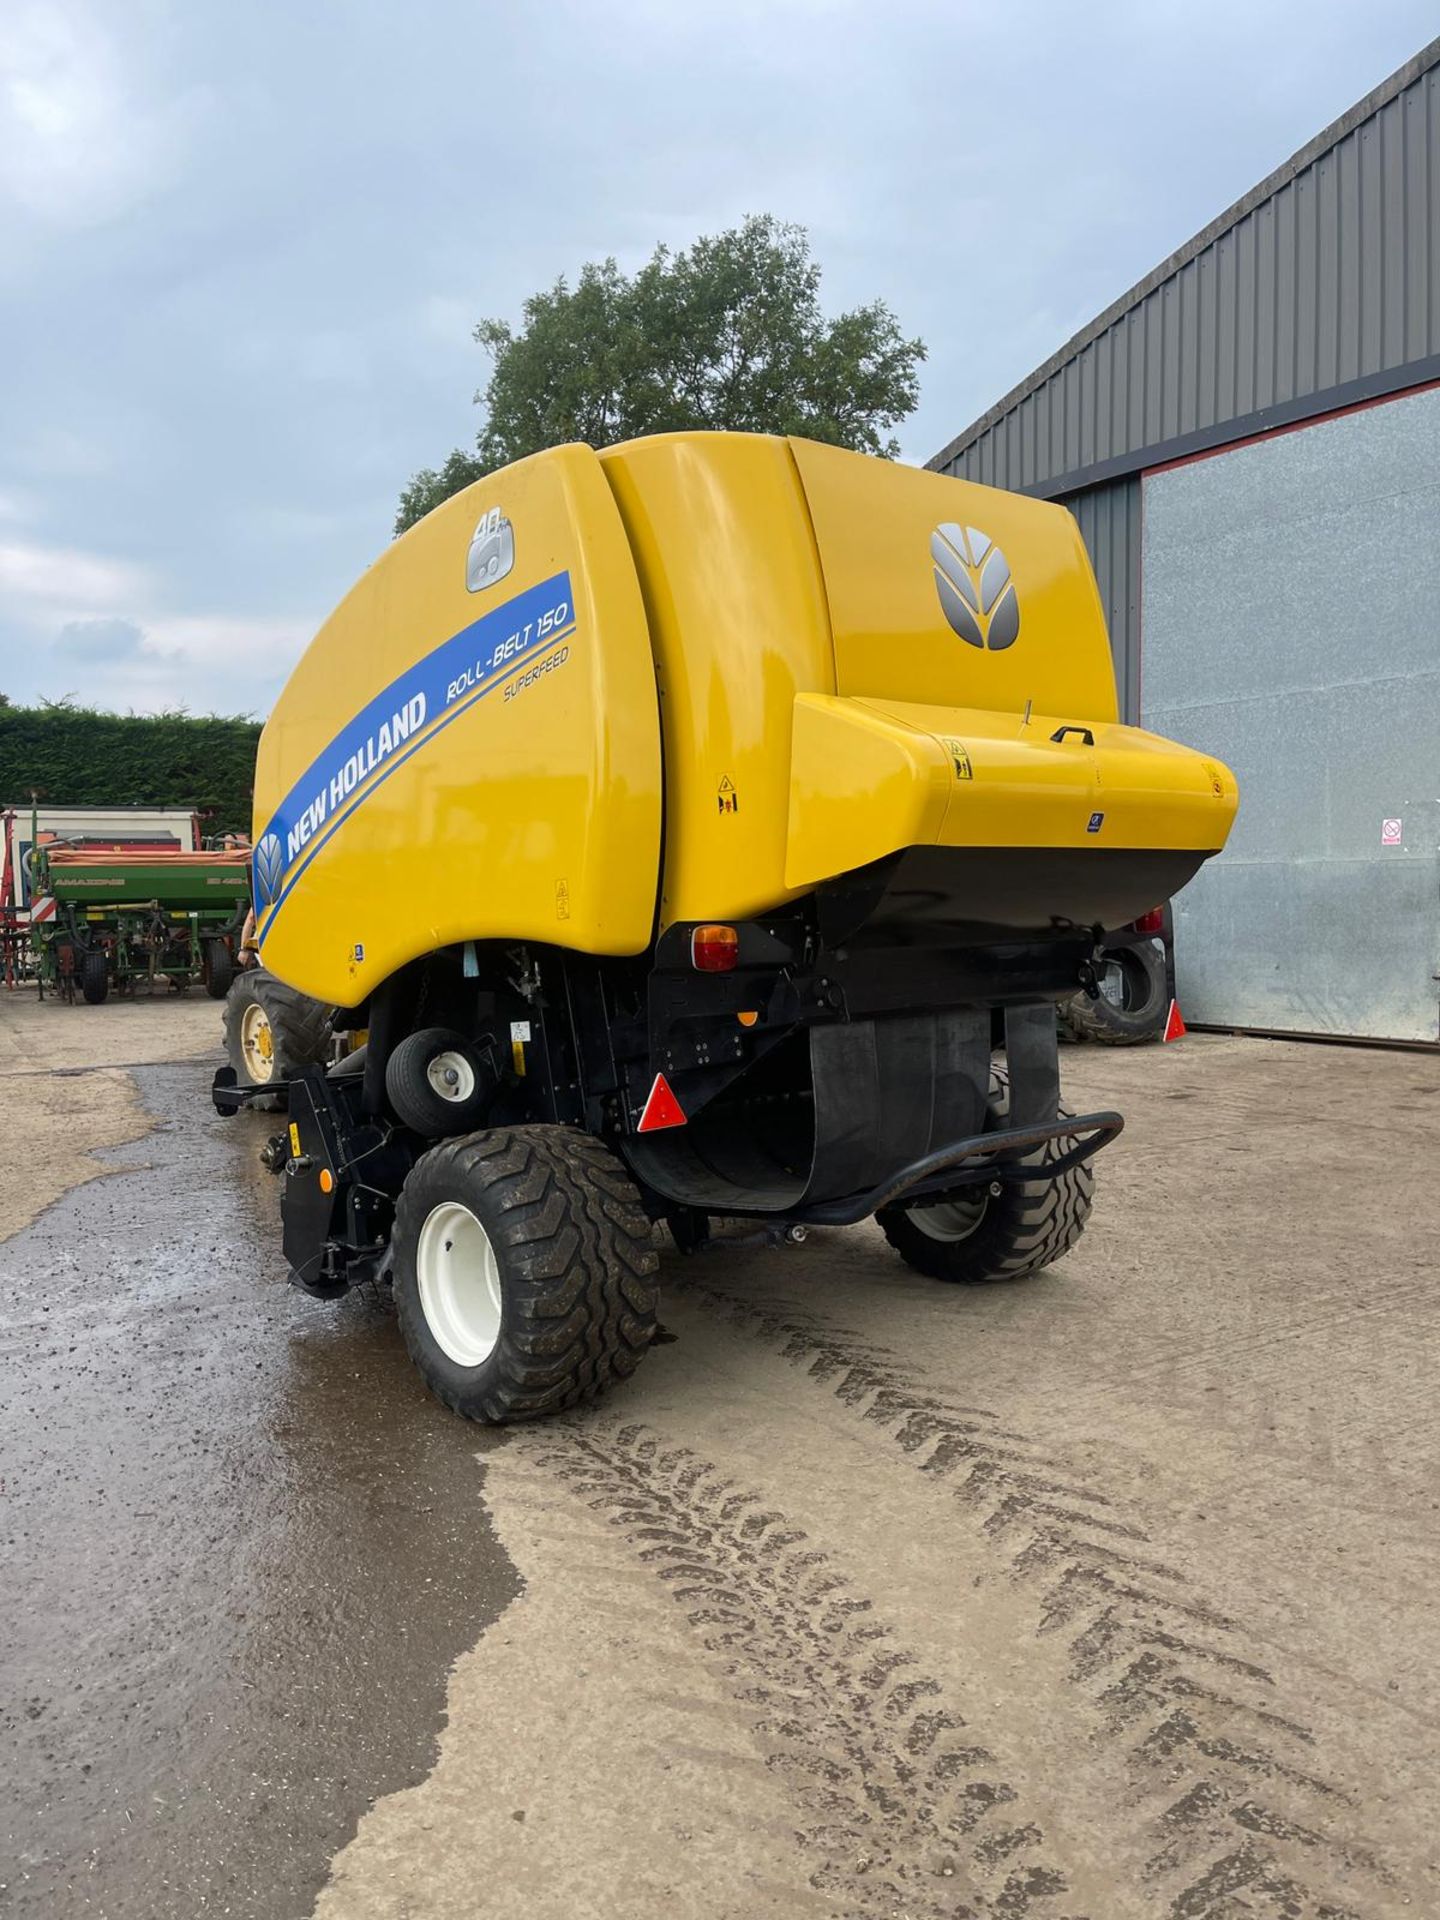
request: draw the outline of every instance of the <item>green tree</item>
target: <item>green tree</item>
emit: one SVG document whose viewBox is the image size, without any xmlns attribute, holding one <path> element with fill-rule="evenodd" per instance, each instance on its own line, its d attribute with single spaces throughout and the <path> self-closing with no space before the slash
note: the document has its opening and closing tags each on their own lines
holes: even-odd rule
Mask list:
<svg viewBox="0 0 1440 1920">
<path fill-rule="evenodd" d="M 888 306 L 880 299 L 827 320 L 820 305 L 820 275 L 803 228 L 754 215 L 739 226 L 673 254 L 663 245 L 633 277 L 623 274 L 613 259 L 585 265 L 573 289 L 564 278 L 527 300 L 518 333 L 501 320 L 482 320 L 473 335 L 493 360 L 490 380 L 475 399 L 486 411 L 474 452 L 454 450 L 442 466 L 417 472 L 401 496 L 395 532 L 402 532 L 450 495 L 504 464 L 559 443 L 582 441 L 599 448 L 636 435 L 684 429 L 730 429 L 795 434 L 893 458 L 899 447 L 888 431 L 915 408 L 924 344 L 906 337 Z"/>
</svg>

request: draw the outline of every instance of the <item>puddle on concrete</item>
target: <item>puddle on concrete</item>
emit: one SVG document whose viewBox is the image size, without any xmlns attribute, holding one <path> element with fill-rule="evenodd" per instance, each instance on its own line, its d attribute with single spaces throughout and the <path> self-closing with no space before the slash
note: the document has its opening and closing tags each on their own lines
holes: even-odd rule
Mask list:
<svg viewBox="0 0 1440 1920">
<path fill-rule="evenodd" d="M 255 1160 L 273 1116 L 216 1117 L 194 1064 L 147 1069 L 136 1076 L 160 1129 L 112 1156 L 127 1171 L 77 1189 L 0 1250 L 0 1564 L 0 1912 L 27 1919 L 190 1920 L 212 1912 L 268 1920 L 306 1913 L 335 1853 L 372 1799 L 422 1779 L 433 1762 L 449 1664 L 515 1596 L 517 1577 L 492 1537 L 481 1501 L 483 1436 L 432 1402 L 410 1366 L 388 1307 L 369 1292 L 335 1304 L 313 1302 L 286 1284 L 278 1242 L 278 1186 Z"/>
</svg>

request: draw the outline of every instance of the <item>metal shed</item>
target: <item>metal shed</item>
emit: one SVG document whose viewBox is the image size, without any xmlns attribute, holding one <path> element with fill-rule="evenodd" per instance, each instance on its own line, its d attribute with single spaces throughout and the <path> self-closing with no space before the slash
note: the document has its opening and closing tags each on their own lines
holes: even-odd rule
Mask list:
<svg viewBox="0 0 1440 1920">
<path fill-rule="evenodd" d="M 1177 962 L 1185 1012 L 1196 1021 L 1273 1030 L 1436 1042 L 1440 1035 L 1440 304 L 1440 39 L 1436 40 L 1110 307 L 928 463 L 940 471 L 1065 502 L 1078 517 L 1107 608 L 1126 717 L 1219 753 L 1240 775 L 1243 810 L 1231 845 L 1177 902 Z"/>
</svg>

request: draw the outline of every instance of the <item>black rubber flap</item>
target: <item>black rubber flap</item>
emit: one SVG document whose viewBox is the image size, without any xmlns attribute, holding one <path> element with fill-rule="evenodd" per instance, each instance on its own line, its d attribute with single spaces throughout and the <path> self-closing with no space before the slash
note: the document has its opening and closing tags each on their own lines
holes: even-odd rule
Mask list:
<svg viewBox="0 0 1440 1920">
<path fill-rule="evenodd" d="M 869 1190 L 922 1157 L 983 1131 L 990 1072 L 989 1011 L 951 1010 L 813 1027 L 809 1035 L 815 1123 L 810 1169 L 787 1168 L 759 1152 L 733 1117 L 703 1115 L 690 1127 L 625 1142 L 626 1155 L 638 1176 L 665 1198 L 720 1214 L 731 1208 L 779 1213 Z"/>
<path fill-rule="evenodd" d="M 1013 1007 L 1005 1011 L 1006 1056 L 1010 1085 L 1008 1126 L 1015 1128 L 1047 1125 L 1058 1117 L 1059 1080 L 1057 1024 L 1054 1006 L 1047 1003 L 1037 1006 Z"/>
</svg>

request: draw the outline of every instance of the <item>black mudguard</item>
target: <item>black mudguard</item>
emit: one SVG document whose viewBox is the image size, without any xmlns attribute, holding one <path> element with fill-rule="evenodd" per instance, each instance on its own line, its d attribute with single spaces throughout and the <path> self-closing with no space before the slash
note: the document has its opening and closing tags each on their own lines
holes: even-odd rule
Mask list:
<svg viewBox="0 0 1440 1920">
<path fill-rule="evenodd" d="M 991 1064 L 990 1011 L 962 1009 L 815 1025 L 809 1033 L 814 1125 L 807 1166 L 782 1165 L 732 1113 L 706 1110 L 689 1126 L 625 1141 L 625 1154 L 637 1176 L 663 1199 L 712 1213 L 759 1212 L 801 1218 L 844 1198 L 885 1188 L 911 1167 L 973 1141 L 985 1131 Z M 1008 1009 L 1004 1018 L 1012 1087 L 1009 1132 L 1057 1125 L 1059 1086 L 1055 1009 L 1047 1004 Z"/>
</svg>

